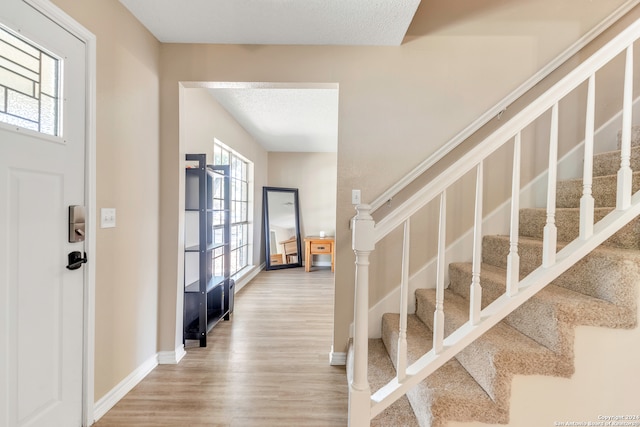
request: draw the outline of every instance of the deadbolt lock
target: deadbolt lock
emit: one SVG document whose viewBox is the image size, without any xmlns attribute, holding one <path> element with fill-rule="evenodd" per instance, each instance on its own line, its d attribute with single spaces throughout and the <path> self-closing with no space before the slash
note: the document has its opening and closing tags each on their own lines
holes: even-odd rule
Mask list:
<svg viewBox="0 0 640 427">
<path fill-rule="evenodd" d="M 83 242 L 85 239 L 85 207 L 77 205 L 70 205 L 69 208 L 69 235 L 68 240 L 70 243 Z"/>
</svg>

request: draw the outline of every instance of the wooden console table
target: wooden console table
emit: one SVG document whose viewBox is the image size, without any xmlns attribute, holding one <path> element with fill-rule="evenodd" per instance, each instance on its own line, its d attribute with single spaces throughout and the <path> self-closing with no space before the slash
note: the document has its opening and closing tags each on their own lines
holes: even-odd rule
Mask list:
<svg viewBox="0 0 640 427">
<path fill-rule="evenodd" d="M 310 236 L 305 238 L 305 271 L 309 272 L 312 265 L 313 255 L 327 254 L 331 256 L 331 271 L 334 272 L 335 241 L 333 237 L 326 237 Z"/>
</svg>

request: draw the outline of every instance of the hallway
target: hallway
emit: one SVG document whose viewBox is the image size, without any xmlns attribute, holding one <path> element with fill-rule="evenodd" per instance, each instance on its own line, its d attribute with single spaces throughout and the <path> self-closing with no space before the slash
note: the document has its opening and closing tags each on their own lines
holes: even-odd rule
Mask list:
<svg viewBox="0 0 640 427">
<path fill-rule="evenodd" d="M 121 426 L 136 426 L 321 427 L 346 426 L 348 397 L 345 366 L 329 366 L 329 353 L 332 341 L 333 301 L 334 296 L 333 275 L 329 269 L 318 269 L 306 274 L 303 267 L 285 270 L 263 271 L 248 285 L 236 294 L 234 313 L 231 321 L 218 324 L 209 334 L 208 347 L 199 349 L 196 342 L 187 342 L 187 354 L 178 365 L 160 365 L 94 425 L 98 427 Z"/>
</svg>

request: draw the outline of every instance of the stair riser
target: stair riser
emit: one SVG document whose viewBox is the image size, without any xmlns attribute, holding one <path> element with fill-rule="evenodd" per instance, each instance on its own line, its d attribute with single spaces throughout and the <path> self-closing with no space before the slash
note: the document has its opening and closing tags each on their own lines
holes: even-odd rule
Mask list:
<svg viewBox="0 0 640 427">
<path fill-rule="evenodd" d="M 508 410 L 499 408 L 487 395 L 455 358 L 446 363 L 424 381 L 407 393 L 407 397 L 419 422 L 422 427 L 440 427 L 446 425 L 446 419 L 450 417 L 458 420 L 493 422 L 497 420 L 506 423 L 508 419 Z M 432 347 L 431 337 L 432 333 L 420 319 L 416 316 L 409 315 L 407 321 L 407 350 L 409 363 L 414 362 Z M 395 367 L 396 363 L 399 321 L 399 314 L 384 314 L 382 321 L 382 340 Z M 449 417 L 441 416 L 446 412 Z"/>
<path fill-rule="evenodd" d="M 640 277 L 640 255 L 634 251 L 621 251 L 604 248 L 600 248 L 593 251 L 556 279 L 552 283 L 556 285 L 619 305 L 629 307 L 630 301 L 636 301 L 635 297 L 628 292 L 635 292 L 635 288 L 616 285 L 635 277 Z M 483 262 L 502 268 L 507 268 L 507 256 L 509 252 L 509 243 L 508 238 L 501 236 L 486 236 L 483 240 Z M 521 240 L 519 244 L 520 268 L 520 277 L 524 278 L 542 264 L 542 245 L 540 241 Z"/>
<path fill-rule="evenodd" d="M 496 389 L 493 389 L 497 386 L 496 377 L 498 374 L 494 368 L 494 363 L 492 359 L 492 354 L 484 349 L 484 347 L 480 341 L 476 341 L 456 355 L 456 358 L 460 363 L 492 398 L 495 402 Z M 432 331 L 434 327 L 433 322 L 433 314 L 435 310 L 435 302 L 430 298 L 425 298 L 419 295 L 417 299 L 416 314 Z M 464 323 L 463 320 L 453 319 L 445 314 L 444 336 L 447 336 Z M 492 367 L 491 371 L 487 374 L 487 367 Z"/>
<path fill-rule="evenodd" d="M 470 264 L 451 263 L 449 266 L 449 278 L 450 280 L 449 289 L 455 293 L 469 300 L 470 288 L 472 278 Z M 481 274 L 481 283 L 483 288 L 482 297 L 482 308 L 487 306 L 505 292 L 505 280 L 494 280 L 494 278 L 488 278 Z"/>
<path fill-rule="evenodd" d="M 510 393 L 510 383 L 505 376 L 511 375 L 505 369 L 506 364 L 511 367 L 507 369 L 522 374 L 560 374 L 566 376 L 571 373 L 571 366 L 551 352 L 523 336 L 515 330 L 505 325 L 498 325 L 493 328 L 482 338 L 472 343 L 459 353 L 456 358 L 460 363 L 501 408 Z M 466 303 L 447 290 L 445 300 L 445 320 L 444 333 L 445 337 L 468 321 L 468 314 Z M 435 309 L 435 294 L 433 290 L 417 292 L 417 307 L 416 316 L 433 329 L 433 313 Z M 537 350 L 531 352 L 532 347 Z"/>
<path fill-rule="evenodd" d="M 593 168 L 593 176 L 597 176 L 616 175 L 619 169 L 621 162 L 621 155 L 619 151 L 609 152 L 594 155 Z M 640 169 L 640 146 L 633 146 L 631 152 L 631 157 L 630 161 L 632 170 L 636 171 Z"/>
<path fill-rule="evenodd" d="M 595 207 L 616 207 L 617 178 L 614 174 L 609 176 L 593 177 L 592 194 L 595 200 Z M 581 180 L 566 180 L 557 183 L 557 187 L 556 208 L 578 208 L 580 205 L 580 201 L 583 191 L 583 185 Z M 634 193 L 640 189 L 640 173 L 633 173 L 632 187 Z"/>
<path fill-rule="evenodd" d="M 640 145 L 640 126 L 632 126 L 631 133 L 631 146 L 634 147 Z M 618 151 L 621 147 L 622 135 L 622 130 L 619 130 L 617 134 L 617 145 Z"/>
<path fill-rule="evenodd" d="M 421 355 L 432 349 L 431 332 L 420 319 L 415 316 L 409 316 L 407 320 L 407 329 L 420 336 L 414 340 L 418 343 L 412 342 L 409 336 L 407 337 L 409 349 L 408 350 L 409 354 L 417 354 Z M 384 314 L 382 320 L 382 340 L 395 367 L 396 365 L 398 338 L 399 333 L 398 328 L 398 315 L 394 314 Z M 416 359 L 409 356 L 409 362 L 412 363 Z"/>
<path fill-rule="evenodd" d="M 382 340 L 385 347 L 394 366 L 397 368 L 397 351 L 398 329 L 398 323 L 394 315 L 392 320 L 390 314 L 385 314 L 382 318 Z"/>
<path fill-rule="evenodd" d="M 554 307 L 541 301 L 535 296 L 505 318 L 505 322 L 542 345 L 557 353 L 567 353 L 572 348 L 569 344 L 569 337 L 562 336 L 557 323 L 558 316 Z M 450 285 L 449 289 L 467 299 L 469 298 L 469 287 L 472 277 L 469 264 L 450 264 L 449 269 Z M 481 275 L 482 297 L 482 304 L 483 308 L 505 293 L 505 277 L 501 281 Z"/>
<path fill-rule="evenodd" d="M 541 209 L 522 209 L 519 216 L 520 230 L 520 235 L 523 236 L 542 239 L 546 222 L 546 212 Z M 569 242 L 575 239 L 579 236 L 579 210 L 575 209 L 559 209 L 556 213 L 556 225 L 558 229 L 558 241 L 563 242 Z M 626 249 L 640 249 L 640 217 L 633 220 L 610 238 L 602 245 Z M 609 208 L 602 208 L 594 210 L 595 223 L 600 220 L 612 210 Z"/>
</svg>

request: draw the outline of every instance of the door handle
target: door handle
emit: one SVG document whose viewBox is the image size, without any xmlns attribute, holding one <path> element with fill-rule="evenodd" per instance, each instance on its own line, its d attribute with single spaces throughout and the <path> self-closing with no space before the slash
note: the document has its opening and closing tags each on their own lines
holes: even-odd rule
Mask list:
<svg viewBox="0 0 640 427">
<path fill-rule="evenodd" d="M 86 256 L 86 253 L 84 253 L 84 258 L 81 252 L 77 251 L 73 251 L 68 254 L 68 265 L 65 267 L 70 270 L 75 270 L 81 267 L 81 265 L 87 262 L 88 260 Z"/>
</svg>

